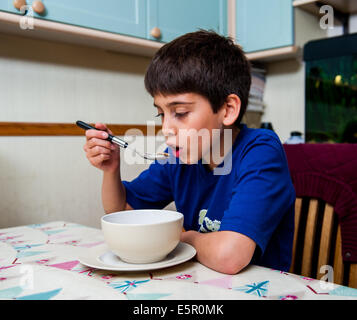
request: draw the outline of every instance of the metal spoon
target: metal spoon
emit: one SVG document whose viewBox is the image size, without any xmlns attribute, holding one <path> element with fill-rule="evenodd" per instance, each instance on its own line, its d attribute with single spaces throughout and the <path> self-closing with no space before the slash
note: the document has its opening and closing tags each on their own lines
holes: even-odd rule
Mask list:
<svg viewBox="0 0 357 320">
<path fill-rule="evenodd" d="M 128 148 L 132 150 L 137 154 L 145 159 L 150 160 L 161 159 L 165 159 L 169 157 L 169 154 L 164 152 L 162 153 L 152 153 L 154 154 L 148 153 L 142 153 L 137 150 L 128 146 L 130 145 L 125 141 L 119 138 L 108 133 L 108 138 L 105 140 L 107 140 L 118 145 L 123 148 Z M 82 121 L 78 120 L 77 122 L 76 120 L 76 125 L 86 130 L 91 129 L 102 131 Z"/>
</svg>

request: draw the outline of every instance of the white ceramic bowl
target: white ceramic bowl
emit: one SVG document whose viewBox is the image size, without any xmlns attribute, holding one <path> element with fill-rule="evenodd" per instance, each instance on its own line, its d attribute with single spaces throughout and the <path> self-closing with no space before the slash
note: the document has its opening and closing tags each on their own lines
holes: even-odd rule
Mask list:
<svg viewBox="0 0 357 320">
<path fill-rule="evenodd" d="M 101 219 L 101 225 L 105 240 L 110 250 L 118 256 L 124 261 L 130 263 L 151 263 L 159 261 L 165 258 L 179 243 L 183 225 L 183 215 L 179 212 L 168 210 L 156 210 L 147 209 L 143 210 L 129 210 L 117 212 L 105 215 Z"/>
</svg>

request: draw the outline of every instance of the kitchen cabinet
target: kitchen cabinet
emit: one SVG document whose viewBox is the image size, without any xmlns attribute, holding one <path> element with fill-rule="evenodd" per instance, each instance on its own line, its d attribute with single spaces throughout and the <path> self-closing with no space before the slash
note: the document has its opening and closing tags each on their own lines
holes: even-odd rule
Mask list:
<svg viewBox="0 0 357 320">
<path fill-rule="evenodd" d="M 0 2 L 0 9 L 1 11 L 5 11 L 10 13 L 22 14 L 24 13 L 24 11 L 21 13 L 20 8 L 20 2 L 18 2 L 17 7 L 18 5 L 19 9 L 16 8 L 14 4 L 14 0 L 3 0 L 1 1 Z"/>
<path fill-rule="evenodd" d="M 40 1 L 32 0 L 23 1 L 28 9 L 26 15 L 40 19 L 68 24 L 88 28 L 138 37 L 146 38 L 146 0 L 135 0 L 131 1 L 123 0 L 106 0 L 100 2 L 96 0 L 44 0 Z M 20 10 L 15 8 L 13 0 L 0 1 L 0 10 L 12 13 L 21 14 Z"/>
<path fill-rule="evenodd" d="M 93 0 L 42 0 L 44 11 L 39 13 L 34 10 L 33 14 L 35 18 L 43 19 L 94 29 L 144 38 L 146 35 L 146 0 L 107 0 L 103 1 Z M 31 6 L 34 1 L 27 1 Z"/>
<path fill-rule="evenodd" d="M 14 0 L 0 0 L 0 28 L 2 32 L 37 38 L 92 46 L 117 51 L 142 55 L 151 57 L 163 44 L 183 34 L 197 30 L 198 28 L 214 30 L 221 34 L 230 36 L 243 46 L 249 60 L 271 61 L 271 59 L 282 59 L 296 56 L 300 49 L 294 45 L 294 21 L 292 0 L 137 0 L 42 0 L 44 9 L 43 13 L 33 12 L 35 23 L 32 31 L 22 30 L 19 26 L 22 18 L 13 4 Z M 31 6 L 36 0 L 27 0 L 27 5 Z"/>
<path fill-rule="evenodd" d="M 199 28 L 212 29 L 227 36 L 227 0 L 155 0 L 107 0 L 103 1 L 91 0 L 44 0 L 40 1 L 32 0 L 23 1 L 29 9 L 27 13 L 28 17 L 31 13 L 35 18 L 115 33 L 162 42 L 167 42 L 187 32 L 195 31 Z M 0 3 L 0 10 L 15 13 L 21 12 L 14 7 L 13 0 L 7 0 Z"/>
<path fill-rule="evenodd" d="M 161 41 L 162 42 L 168 42 L 177 37 L 186 33 L 196 31 L 200 28 L 205 29 L 211 29 L 223 35 L 227 35 L 227 0 L 179 0 L 148 0 L 148 30 L 147 35 L 148 39 Z"/>
<path fill-rule="evenodd" d="M 236 0 L 236 41 L 243 47 L 244 51 L 248 53 L 276 48 L 291 46 L 294 44 L 294 16 L 292 0 Z"/>
</svg>

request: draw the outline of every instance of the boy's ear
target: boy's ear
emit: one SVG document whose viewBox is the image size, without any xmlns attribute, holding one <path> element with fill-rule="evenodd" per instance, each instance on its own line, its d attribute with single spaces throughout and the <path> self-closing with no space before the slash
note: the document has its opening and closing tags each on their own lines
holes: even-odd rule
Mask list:
<svg viewBox="0 0 357 320">
<path fill-rule="evenodd" d="M 224 125 L 229 126 L 234 124 L 238 117 L 241 109 L 241 101 L 239 97 L 235 94 L 231 94 L 227 96 L 226 101 L 224 105 L 225 113 L 224 111 L 223 121 L 222 121 Z"/>
</svg>

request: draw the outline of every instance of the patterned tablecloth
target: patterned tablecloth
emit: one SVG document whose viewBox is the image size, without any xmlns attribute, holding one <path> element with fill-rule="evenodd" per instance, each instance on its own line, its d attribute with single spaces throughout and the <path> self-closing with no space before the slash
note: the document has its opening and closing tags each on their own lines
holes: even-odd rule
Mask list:
<svg viewBox="0 0 357 320">
<path fill-rule="evenodd" d="M 267 268 L 252 265 L 236 275 L 221 274 L 203 266 L 194 259 L 178 265 L 164 269 L 141 272 L 114 272 L 90 268 L 80 263 L 78 258 L 105 245 L 101 230 L 63 221 L 58 221 L 42 224 L 37 224 L 4 229 L 0 229 L 0 299 L 33 300 L 64 299 L 153 300 L 203 299 L 208 300 L 271 299 L 277 300 L 294 299 L 357 299 L 357 290 L 350 288 Z"/>
</svg>

